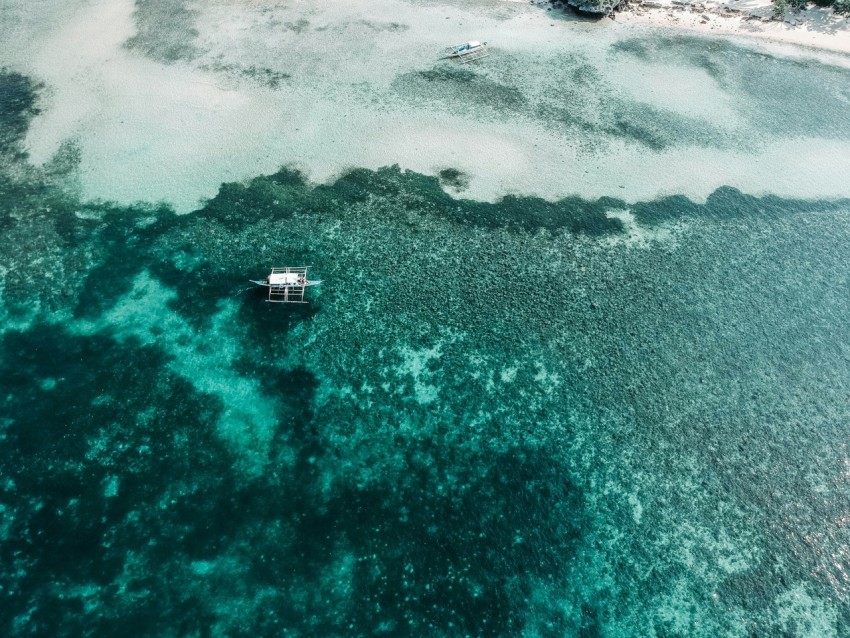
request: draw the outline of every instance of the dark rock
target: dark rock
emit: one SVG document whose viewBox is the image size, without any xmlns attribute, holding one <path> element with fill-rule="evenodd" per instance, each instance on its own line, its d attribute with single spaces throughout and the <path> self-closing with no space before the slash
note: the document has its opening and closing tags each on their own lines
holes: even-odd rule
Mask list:
<svg viewBox="0 0 850 638">
<path fill-rule="evenodd" d="M 565 0 L 567 4 L 579 13 L 597 16 L 604 16 L 609 14 L 620 4 L 621 0 Z"/>
</svg>

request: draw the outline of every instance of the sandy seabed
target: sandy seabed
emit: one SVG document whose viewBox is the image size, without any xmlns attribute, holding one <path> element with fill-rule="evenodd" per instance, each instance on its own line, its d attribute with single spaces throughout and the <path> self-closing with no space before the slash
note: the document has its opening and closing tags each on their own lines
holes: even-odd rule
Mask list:
<svg viewBox="0 0 850 638">
<path fill-rule="evenodd" d="M 394 164 L 430 175 L 449 167 L 468 175 L 465 196 L 491 200 L 507 193 L 596 197 L 612 192 L 632 201 L 667 193 L 683 193 L 700 201 L 721 184 L 790 196 L 842 196 L 850 194 L 845 177 L 850 167 L 849 143 L 816 130 L 766 133 L 747 119 L 755 97 L 742 84 L 730 83 L 668 46 L 664 58 L 622 55 L 621 43 L 636 40 L 671 42 L 688 31 L 606 20 L 590 22 L 516 3 L 299 2 L 252 4 L 221 2 L 190 10 L 182 19 L 154 15 L 138 29 L 130 0 L 91 1 L 74 8 L 58 3 L 35 6 L 10 2 L 3 23 L 3 63 L 44 83 L 48 91 L 25 142 L 34 163 L 47 162 L 66 141 L 81 149 L 81 185 L 86 196 L 127 203 L 155 196 L 186 212 L 217 191 L 218 185 L 294 164 L 321 182 L 353 166 L 376 167 Z M 472 38 L 491 41 L 495 54 L 472 70 L 436 58 L 442 46 Z M 849 64 L 842 55 L 786 46 L 770 53 L 794 60 Z M 696 40 L 700 47 L 732 42 L 743 52 L 765 48 L 758 40 Z M 763 73 L 782 72 L 765 62 Z M 688 140 L 682 129 L 689 126 L 695 130 Z"/>
</svg>

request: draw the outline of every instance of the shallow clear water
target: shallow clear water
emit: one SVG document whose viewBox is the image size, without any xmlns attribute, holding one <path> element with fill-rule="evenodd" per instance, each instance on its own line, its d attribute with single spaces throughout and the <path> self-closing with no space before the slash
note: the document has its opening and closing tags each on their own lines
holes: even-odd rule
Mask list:
<svg viewBox="0 0 850 638">
<path fill-rule="evenodd" d="M 508 196 L 491 203 L 460 198 L 470 176 L 449 166 L 436 177 L 397 168 L 353 169 L 321 185 L 292 169 L 221 186 L 216 195 L 193 213 L 177 216 L 167 204 L 120 205 L 93 201 L 79 191 L 85 149 L 69 143 L 45 166 L 31 165 L 23 142 L 50 88 L 9 69 L 0 74 L 0 402 L 0 634 L 5 635 L 221 635 L 838 636 L 850 633 L 850 450 L 850 280 L 850 199 L 806 197 L 755 196 L 724 185 L 699 204 L 679 194 L 636 202 L 624 201 L 615 184 L 603 199 Z M 836 101 L 812 106 L 819 120 L 800 121 L 807 105 L 778 85 L 807 71 L 795 61 L 772 61 L 786 72 L 768 90 L 729 66 L 730 81 L 754 87 L 749 126 L 794 139 L 820 131 L 833 142 L 846 139 L 846 128 L 828 129 L 847 72 L 810 63 Z M 309 263 L 324 282 L 304 309 L 274 306 L 246 281 L 284 263 Z M 628 144 L 654 154 L 662 143 L 697 148 L 727 139 L 695 117 L 646 138 L 623 125 Z M 398 76 L 393 91 L 431 82 L 473 82 L 486 108 L 524 111 L 527 98 L 476 77 Z M 701 63 L 710 74 L 740 51 L 724 48 Z M 624 41 L 621 55 L 647 56 L 646 42 Z M 790 122 L 771 132 L 770 105 Z M 592 132 L 595 123 L 575 120 L 561 125 Z M 670 56 L 676 42 L 666 42 L 651 55 Z"/>
</svg>

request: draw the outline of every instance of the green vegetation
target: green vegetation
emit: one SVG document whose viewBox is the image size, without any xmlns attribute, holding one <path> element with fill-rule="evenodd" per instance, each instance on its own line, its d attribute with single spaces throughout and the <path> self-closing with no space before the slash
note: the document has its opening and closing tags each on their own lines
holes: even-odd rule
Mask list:
<svg viewBox="0 0 850 638">
<path fill-rule="evenodd" d="M 783 19 L 789 10 L 795 10 L 805 9 L 808 4 L 808 0 L 774 0 L 774 18 Z M 850 14 L 850 0 L 814 0 L 814 4 L 823 7 L 832 7 L 836 13 L 846 15 Z"/>
</svg>

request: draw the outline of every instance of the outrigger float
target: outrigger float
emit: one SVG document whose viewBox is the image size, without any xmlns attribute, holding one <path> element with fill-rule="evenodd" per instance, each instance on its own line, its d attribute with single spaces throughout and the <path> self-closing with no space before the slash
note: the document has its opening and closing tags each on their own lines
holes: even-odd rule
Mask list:
<svg viewBox="0 0 850 638">
<path fill-rule="evenodd" d="M 254 284 L 268 288 L 268 302 L 277 303 L 310 303 L 304 300 L 306 287 L 322 284 L 321 280 L 308 280 L 306 265 L 298 267 L 274 267 L 265 280 L 249 280 Z"/>
<path fill-rule="evenodd" d="M 465 43 L 451 47 L 444 50 L 445 57 L 449 58 L 458 59 L 463 63 L 469 63 L 491 55 L 487 46 L 487 42 L 471 41 Z"/>
</svg>

